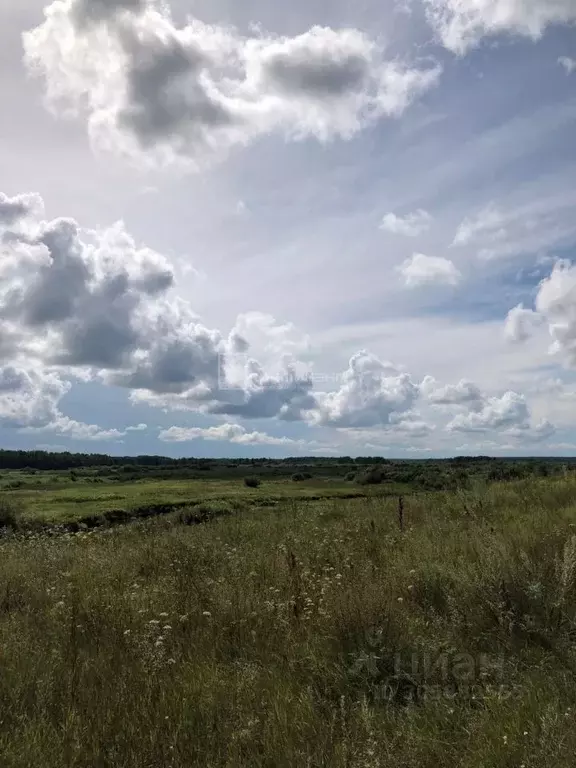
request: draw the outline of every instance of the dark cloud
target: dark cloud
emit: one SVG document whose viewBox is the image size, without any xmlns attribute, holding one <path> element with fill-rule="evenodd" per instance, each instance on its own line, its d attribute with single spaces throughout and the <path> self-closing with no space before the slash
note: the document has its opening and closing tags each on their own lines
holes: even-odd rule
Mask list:
<svg viewBox="0 0 576 768">
<path fill-rule="evenodd" d="M 227 153 L 234 146 L 243 145 L 272 132 L 287 138 L 310 136 L 323 141 L 337 137 L 348 138 L 379 119 L 400 113 L 419 95 L 436 83 L 440 68 L 421 69 L 386 59 L 380 46 L 360 30 L 316 27 L 295 38 L 258 36 L 247 39 L 234 30 L 189 18 L 185 26 L 176 26 L 165 4 L 136 2 L 81 2 L 55 0 L 48 8 L 44 24 L 24 35 L 25 61 L 33 72 L 45 77 L 49 104 L 55 109 L 87 116 L 91 138 L 98 148 L 106 147 L 148 163 L 164 164 L 180 160 L 197 168 Z M 106 19 L 105 32 L 91 24 L 78 25 L 78 19 Z"/>
</svg>

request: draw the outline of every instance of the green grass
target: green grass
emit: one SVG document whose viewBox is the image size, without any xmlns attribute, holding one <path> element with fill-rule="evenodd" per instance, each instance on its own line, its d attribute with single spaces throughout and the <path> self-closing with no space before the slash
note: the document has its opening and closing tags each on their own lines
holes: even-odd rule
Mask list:
<svg viewBox="0 0 576 768">
<path fill-rule="evenodd" d="M 38 485 L 38 475 L 33 476 L 33 483 L 15 479 L 23 477 L 23 473 L 12 473 L 8 485 L 23 482 L 22 487 L 1 491 L 2 497 L 13 501 L 24 508 L 26 516 L 30 519 L 59 523 L 99 514 L 112 510 L 135 510 L 155 505 L 191 505 L 214 500 L 240 500 L 249 505 L 268 503 L 272 505 L 287 499 L 326 498 L 391 494 L 402 490 L 402 486 L 390 485 L 372 488 L 361 487 L 344 481 L 318 480 L 296 483 L 288 479 L 264 481 L 258 489 L 247 488 L 242 479 L 226 480 L 219 479 L 199 480 L 141 480 L 133 482 L 104 482 L 97 484 L 81 478 L 72 483 L 69 473 L 62 473 L 58 482 L 54 482 L 56 475 L 51 474 L 50 478 Z"/>
<path fill-rule="evenodd" d="M 576 480 L 568 479 L 477 488 L 475 492 L 423 494 L 405 499 L 405 532 L 399 531 L 395 498 L 331 499 L 309 503 L 292 495 L 272 509 L 256 508 L 200 526 L 180 525 L 177 513 L 135 525 L 64 536 L 18 535 L 0 539 L 0 766 L 49 768 L 240 767 L 454 768 L 572 768 L 576 749 Z"/>
</svg>

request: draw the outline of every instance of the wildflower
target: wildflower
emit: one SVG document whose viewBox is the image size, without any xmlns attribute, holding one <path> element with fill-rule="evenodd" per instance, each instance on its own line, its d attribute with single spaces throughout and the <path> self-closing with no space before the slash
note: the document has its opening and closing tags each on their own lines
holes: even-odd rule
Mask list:
<svg viewBox="0 0 576 768">
<path fill-rule="evenodd" d="M 528 731 L 524 731 L 523 734 L 524 736 L 528 736 Z"/>
<path fill-rule="evenodd" d="M 163 632 L 164 631 L 170 631 L 172 629 L 171 625 L 166 625 L 162 627 Z"/>
<path fill-rule="evenodd" d="M 155 647 L 159 648 L 159 647 L 163 646 L 163 639 L 159 638 L 155 643 Z"/>
<path fill-rule="evenodd" d="M 159 625 L 160 622 L 157 620 L 153 619 L 148 622 L 148 623 L 153 626 L 155 626 Z"/>
<path fill-rule="evenodd" d="M 203 613 L 202 615 L 206 617 L 211 617 L 211 615 L 212 615 L 210 611 L 203 611 Z"/>
<path fill-rule="evenodd" d="M 131 634 L 131 630 L 130 629 L 126 629 L 128 630 L 125 630 L 123 634 L 125 635 L 123 636 L 127 636 Z"/>
<path fill-rule="evenodd" d="M 173 658 L 169 658 L 167 661 L 168 664 L 172 665 L 176 664 L 176 660 Z"/>
<path fill-rule="evenodd" d="M 398 597 L 397 600 L 400 604 L 401 603 L 404 601 L 404 598 L 402 597 Z"/>
<path fill-rule="evenodd" d="M 168 613 L 164 612 L 163 612 L 158 615 L 162 618 L 166 618 L 170 615 Z"/>
</svg>

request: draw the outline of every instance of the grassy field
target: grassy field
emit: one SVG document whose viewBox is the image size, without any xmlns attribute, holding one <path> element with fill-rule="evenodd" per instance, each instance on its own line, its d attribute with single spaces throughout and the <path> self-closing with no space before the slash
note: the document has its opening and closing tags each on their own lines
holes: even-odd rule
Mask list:
<svg viewBox="0 0 576 768">
<path fill-rule="evenodd" d="M 289 478 L 269 479 L 256 489 L 247 488 L 242 479 L 212 479 L 190 480 L 185 479 L 159 480 L 145 478 L 135 481 L 120 482 L 106 478 L 95 484 L 92 477 L 81 477 L 71 481 L 70 473 L 41 473 L 5 472 L 0 493 L 3 498 L 23 508 L 26 517 L 40 521 L 61 523 L 99 515 L 111 510 L 144 510 L 155 505 L 190 505 L 219 502 L 238 502 L 246 506 L 272 506 L 287 499 L 320 499 L 361 497 L 401 493 L 406 488 L 400 484 L 371 487 L 362 487 L 340 479 L 316 479 L 295 483 Z"/>
<path fill-rule="evenodd" d="M 290 496 L 271 508 L 256 508 L 200 526 L 181 526 L 177 513 L 127 526 L 55 536 L 20 531 L 0 538 L 0 766 L 58 768 L 254 767 L 415 768 L 457 767 L 558 768 L 573 766 L 576 743 L 576 479 L 569 477 L 491 485 L 460 492 L 420 494 L 405 498 L 404 531 L 399 528 L 397 498 L 326 499 L 312 502 L 296 497 L 307 489 L 290 487 Z"/>
</svg>

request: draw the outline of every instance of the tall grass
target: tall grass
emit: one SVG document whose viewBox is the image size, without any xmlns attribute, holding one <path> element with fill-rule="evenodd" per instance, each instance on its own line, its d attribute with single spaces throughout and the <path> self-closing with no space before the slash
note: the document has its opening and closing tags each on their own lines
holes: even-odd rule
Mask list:
<svg viewBox="0 0 576 768">
<path fill-rule="evenodd" d="M 312 503 L 289 501 L 271 510 L 251 510 L 193 527 L 182 525 L 178 515 L 123 528 L 64 536 L 7 535 L 0 542 L 0 765 L 15 768 L 209 766 L 216 768 L 303 766 L 346 768 L 457 766 L 572 767 L 576 744 L 576 481 L 569 479 L 478 488 L 474 493 L 432 494 L 404 498 L 404 531 L 398 528 L 398 500 L 369 499 Z"/>
</svg>

